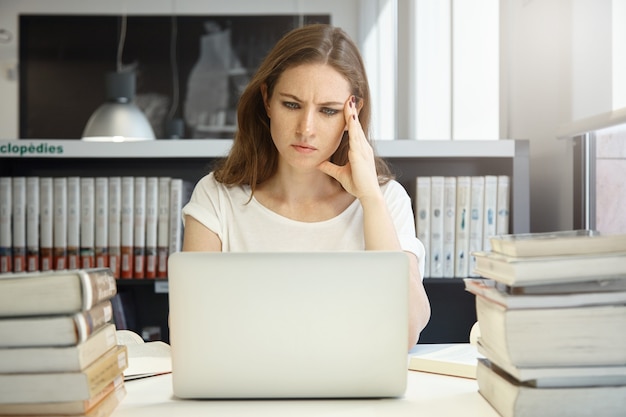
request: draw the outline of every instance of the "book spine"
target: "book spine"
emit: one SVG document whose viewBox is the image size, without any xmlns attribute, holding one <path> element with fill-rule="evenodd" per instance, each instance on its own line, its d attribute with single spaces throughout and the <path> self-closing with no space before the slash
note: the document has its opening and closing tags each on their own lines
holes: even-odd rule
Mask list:
<svg viewBox="0 0 626 417">
<path fill-rule="evenodd" d="M 468 276 L 474 277 L 478 276 L 474 271 L 476 261 L 472 253 L 482 250 L 483 240 L 483 228 L 484 218 L 483 220 L 484 204 L 485 178 L 482 176 L 471 176 L 470 203 L 469 234 L 469 245 L 468 258 L 469 262 L 468 269 Z"/>
<path fill-rule="evenodd" d="M 12 181 L 11 177 L 0 177 L 0 273 L 9 273 L 13 271 L 12 260 L 12 227 L 11 223 L 12 219 Z"/>
<path fill-rule="evenodd" d="M 32 272 L 38 271 L 40 267 L 39 249 L 40 245 L 40 231 L 39 227 L 40 217 L 40 181 L 39 177 L 32 176 L 26 178 L 26 252 L 26 263 L 27 271 Z"/>
<path fill-rule="evenodd" d="M 449 176 L 444 178 L 444 202 L 443 257 L 443 277 L 448 278 L 455 278 L 455 253 L 456 231 L 456 177 Z"/>
<path fill-rule="evenodd" d="M 108 191 L 109 202 L 108 225 L 108 243 L 109 267 L 116 278 L 121 278 L 121 209 L 122 205 L 121 200 L 122 196 L 121 191 L 122 188 L 121 177 L 110 177 Z"/>
<path fill-rule="evenodd" d="M 133 246 L 134 242 L 133 238 L 134 228 L 134 177 L 122 177 L 121 198 L 121 254 L 120 277 L 123 279 L 129 279 L 133 277 Z"/>
<path fill-rule="evenodd" d="M 510 183 L 510 178 L 505 175 L 498 176 L 497 197 L 497 206 L 496 229 L 496 234 L 500 235 L 509 233 L 509 205 Z"/>
<path fill-rule="evenodd" d="M 430 277 L 439 278 L 443 277 L 443 237 L 444 217 L 443 213 L 444 207 L 444 176 L 433 176 L 431 179 L 430 223 Z"/>
<path fill-rule="evenodd" d="M 80 268 L 91 268 L 95 267 L 95 242 L 94 238 L 95 230 L 95 179 L 92 177 L 82 177 L 80 180 L 80 197 L 81 201 L 80 210 Z"/>
<path fill-rule="evenodd" d="M 83 301 L 82 311 L 90 309 L 97 304 L 103 301 L 108 300 L 117 294 L 117 285 L 116 280 L 112 272 L 109 268 L 103 268 L 99 269 L 81 269 L 77 271 L 81 282 Z"/>
<path fill-rule="evenodd" d="M 155 279 L 157 274 L 157 241 L 158 225 L 159 179 L 156 177 L 148 177 L 146 184 L 146 251 L 145 274 L 145 278 L 151 279 Z"/>
<path fill-rule="evenodd" d="M 53 260 L 53 236 L 54 214 L 54 203 L 53 190 L 54 192 L 53 179 L 50 177 L 42 177 L 40 180 L 40 271 L 49 271 L 54 269 Z"/>
<path fill-rule="evenodd" d="M 62 270 L 67 269 L 67 224 L 68 226 L 67 208 L 68 181 L 66 177 L 55 177 L 53 180 L 54 189 L 53 194 L 54 198 L 53 231 L 53 270 Z"/>
<path fill-rule="evenodd" d="M 26 177 L 12 177 L 12 202 L 13 206 L 12 211 L 13 241 L 13 272 L 26 272 Z"/>
<path fill-rule="evenodd" d="M 416 178 L 416 194 L 415 211 L 416 233 L 419 240 L 421 241 L 425 248 L 426 255 L 424 261 L 424 273 L 425 277 L 431 277 L 430 266 L 430 216 L 431 182 L 431 178 L 426 176 L 421 176 Z"/>
<path fill-rule="evenodd" d="M 169 246 L 168 251 L 170 255 L 181 250 L 182 242 L 182 219 L 181 215 L 183 195 L 183 179 L 173 178 L 170 183 L 170 208 L 169 215 L 170 213 L 169 226 L 170 226 L 169 233 Z"/>
<path fill-rule="evenodd" d="M 487 175 L 485 178 L 485 198 L 483 218 L 484 218 L 483 247 L 483 251 L 490 251 L 491 249 L 490 238 L 496 234 L 496 224 L 497 202 L 497 183 L 498 179 L 497 176 L 491 175 Z"/>
<path fill-rule="evenodd" d="M 134 229 L 133 234 L 133 277 L 137 279 L 145 279 L 146 221 L 146 185 L 147 181 L 146 177 L 136 177 L 134 184 L 134 208 L 133 225 Z"/>
<path fill-rule="evenodd" d="M 80 177 L 75 176 L 67 177 L 67 263 L 67 267 L 73 270 L 80 268 L 80 229 L 81 207 L 81 200 Z"/>
<path fill-rule="evenodd" d="M 113 313 L 111 300 L 109 299 L 95 305 L 90 309 L 79 312 L 74 317 L 77 333 L 76 343 L 80 343 L 85 341 L 96 331 L 103 327 L 113 319 Z"/>
<path fill-rule="evenodd" d="M 94 237 L 95 251 L 95 266 L 100 268 L 109 266 L 108 257 L 108 215 L 109 211 L 108 204 L 108 188 L 109 186 L 107 177 L 97 177 L 95 180 L 95 212 L 94 216 L 95 226 Z"/>
<path fill-rule="evenodd" d="M 169 249 L 169 229 L 170 185 L 170 177 L 159 177 L 158 208 L 157 242 L 157 278 L 167 278 L 167 265 Z"/>
<path fill-rule="evenodd" d="M 88 367 L 85 371 L 87 377 L 89 390 L 86 399 L 95 396 L 109 384 L 128 367 L 128 354 L 127 347 L 123 345 L 118 345 L 102 356 L 102 358 Z"/>
<path fill-rule="evenodd" d="M 470 206 L 471 181 L 469 176 L 459 176 L 457 180 L 456 211 L 456 223 L 455 264 L 455 276 L 459 278 L 468 277 L 469 267 L 468 253 L 469 249 L 469 228 Z"/>
</svg>

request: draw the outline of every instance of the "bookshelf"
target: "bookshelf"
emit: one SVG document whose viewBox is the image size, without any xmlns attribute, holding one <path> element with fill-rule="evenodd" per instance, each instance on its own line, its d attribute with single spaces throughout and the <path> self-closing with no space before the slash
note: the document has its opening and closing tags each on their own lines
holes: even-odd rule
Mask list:
<svg viewBox="0 0 626 417">
<path fill-rule="evenodd" d="M 160 140 L 145 142 L 115 143 L 84 142 L 76 140 L 0 140 L 0 176 L 171 176 L 194 182 L 210 171 L 212 161 L 226 155 L 232 143 L 229 139 Z M 457 141 L 421 141 L 409 140 L 375 141 L 376 152 L 387 159 L 398 178 L 414 199 L 415 177 L 422 175 L 458 176 L 463 175 L 507 175 L 511 177 L 510 202 L 510 231 L 516 233 L 530 232 L 529 177 L 529 141 L 504 139 L 499 141 L 485 140 Z M 461 279 L 425 278 L 425 285 L 432 304 L 432 319 L 422 335 L 421 342 L 436 343 L 465 341 L 476 318 L 473 297 L 465 292 Z M 135 305 L 134 325 L 140 334 L 143 327 L 161 327 L 161 337 L 168 341 L 167 318 L 167 283 L 156 280 L 120 280 L 119 287 Z"/>
</svg>

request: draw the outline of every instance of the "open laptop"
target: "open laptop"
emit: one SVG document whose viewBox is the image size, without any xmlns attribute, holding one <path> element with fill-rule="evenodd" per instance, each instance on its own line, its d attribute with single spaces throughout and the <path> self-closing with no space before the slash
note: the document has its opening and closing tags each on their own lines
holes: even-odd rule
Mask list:
<svg viewBox="0 0 626 417">
<path fill-rule="evenodd" d="M 407 376 L 408 306 L 408 259 L 403 252 L 294 252 L 252 253 L 176 252 L 169 257 L 170 340 L 172 352 L 173 392 L 179 398 L 336 398 L 393 397 L 404 395 Z"/>
</svg>

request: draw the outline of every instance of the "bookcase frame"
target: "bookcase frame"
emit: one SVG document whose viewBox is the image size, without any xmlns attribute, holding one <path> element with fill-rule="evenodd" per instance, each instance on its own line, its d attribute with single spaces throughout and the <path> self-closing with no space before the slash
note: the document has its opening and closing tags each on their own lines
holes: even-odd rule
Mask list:
<svg viewBox="0 0 626 417">
<path fill-rule="evenodd" d="M 232 144 L 231 140 L 224 139 L 188 140 L 159 140 L 146 142 L 106 143 L 85 142 L 76 140 L 45 140 L 0 140 L 0 176 L 169 176 L 195 182 L 211 170 L 212 161 L 226 155 Z M 530 229 L 529 140 L 469 140 L 465 141 L 400 139 L 389 141 L 375 141 L 374 145 L 378 154 L 387 159 L 400 182 L 414 199 L 415 195 L 415 178 L 421 175 L 435 176 L 509 175 L 511 179 L 509 232 L 514 233 L 528 233 Z M 425 278 L 424 282 L 431 302 L 432 312 L 431 321 L 421 335 L 420 343 L 451 343 L 468 341 L 470 327 L 476 320 L 474 297 L 465 291 L 462 280 L 458 278 Z M 162 340 L 169 341 L 167 291 L 167 283 L 162 280 L 133 280 L 119 280 L 119 291 L 126 294 L 134 305 L 133 329 L 141 334 L 141 329 L 151 326 L 160 327 Z M 46 152 L 53 147 L 56 153 Z"/>
</svg>

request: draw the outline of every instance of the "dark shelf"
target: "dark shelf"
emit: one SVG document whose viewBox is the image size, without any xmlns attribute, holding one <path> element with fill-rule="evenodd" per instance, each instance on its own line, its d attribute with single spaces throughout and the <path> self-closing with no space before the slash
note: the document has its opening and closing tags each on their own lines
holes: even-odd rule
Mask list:
<svg viewBox="0 0 626 417">
<path fill-rule="evenodd" d="M 461 343 L 468 342 L 471 328 L 476 321 L 475 296 L 465 290 L 463 279 L 459 278 L 424 278 L 424 284 L 431 306 L 431 318 L 428 325 L 421 333 L 419 343 Z"/>
</svg>

